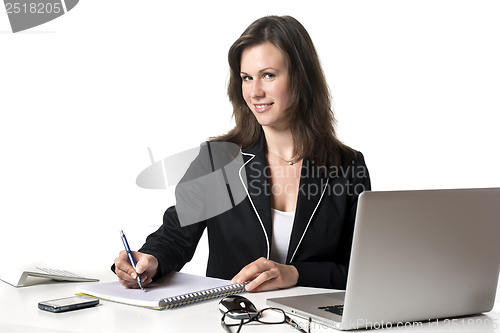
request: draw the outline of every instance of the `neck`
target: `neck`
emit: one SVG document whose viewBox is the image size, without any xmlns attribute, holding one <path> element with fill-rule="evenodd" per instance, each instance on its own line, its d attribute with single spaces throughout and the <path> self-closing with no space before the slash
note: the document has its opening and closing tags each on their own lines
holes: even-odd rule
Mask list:
<svg viewBox="0 0 500 333">
<path fill-rule="evenodd" d="M 266 139 L 267 149 L 279 155 L 285 159 L 292 159 L 295 155 L 293 138 L 290 129 L 282 130 L 278 130 L 270 127 L 264 126 L 263 128 L 265 135 Z"/>
</svg>

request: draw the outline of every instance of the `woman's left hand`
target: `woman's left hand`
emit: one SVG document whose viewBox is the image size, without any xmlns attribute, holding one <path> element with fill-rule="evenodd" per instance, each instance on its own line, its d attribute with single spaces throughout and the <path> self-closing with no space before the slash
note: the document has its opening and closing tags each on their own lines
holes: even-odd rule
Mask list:
<svg viewBox="0 0 500 333">
<path fill-rule="evenodd" d="M 245 286 L 246 291 L 256 291 L 254 292 L 291 287 L 297 285 L 299 274 L 297 270 L 294 266 L 281 264 L 275 262 L 262 257 L 261 257 L 243 268 L 231 281 L 233 283 L 241 283 L 247 281 L 252 281 Z"/>
</svg>

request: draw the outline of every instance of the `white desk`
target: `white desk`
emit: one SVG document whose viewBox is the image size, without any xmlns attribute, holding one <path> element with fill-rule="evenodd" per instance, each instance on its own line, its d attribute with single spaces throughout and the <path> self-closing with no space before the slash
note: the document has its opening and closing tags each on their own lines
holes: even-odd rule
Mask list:
<svg viewBox="0 0 500 333">
<path fill-rule="evenodd" d="M 63 283 L 57 282 L 40 284 L 19 288 L 15 288 L 0 281 L 0 333 L 32 332 L 41 333 L 83 332 L 121 332 L 125 333 L 152 332 L 224 332 L 220 325 L 221 316 L 217 306 L 218 300 L 214 300 L 173 310 L 161 311 L 146 309 L 103 301 L 96 307 L 64 313 L 51 313 L 39 310 L 36 305 L 40 301 L 69 296 L 74 294 L 77 283 Z M 448 322 L 440 321 L 438 327 L 430 327 L 427 323 L 420 327 L 413 327 L 385 329 L 387 332 L 397 330 L 427 332 L 500 332 L 500 328 L 495 328 L 491 325 L 474 325 L 468 324 L 468 319 L 475 319 L 478 323 L 493 322 L 500 326 L 500 305 L 497 300 L 494 310 L 486 314 L 470 317 L 466 317 L 464 321 Z M 246 293 L 245 296 L 252 300 L 259 310 L 266 307 L 266 298 L 273 297 L 322 292 L 324 289 L 296 287 L 291 289 L 264 293 Z M 253 324 L 244 326 L 241 332 L 285 332 L 290 333 L 299 332 L 286 325 L 269 325 Z M 102 282 L 115 280 L 114 273 L 102 271 L 91 275 L 100 278 Z M 339 332 L 314 323 L 310 332 Z M 299 323 L 305 325 L 304 321 L 297 319 Z"/>
</svg>

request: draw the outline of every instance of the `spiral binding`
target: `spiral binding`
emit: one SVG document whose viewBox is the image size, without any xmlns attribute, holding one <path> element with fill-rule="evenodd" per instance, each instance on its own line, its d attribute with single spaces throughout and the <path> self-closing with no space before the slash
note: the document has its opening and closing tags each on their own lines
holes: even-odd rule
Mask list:
<svg viewBox="0 0 500 333">
<path fill-rule="evenodd" d="M 166 309 L 170 309 L 186 305 L 203 301 L 235 294 L 245 291 L 244 287 L 249 282 L 245 282 L 245 283 L 229 285 L 214 288 L 186 294 L 178 296 L 165 298 L 159 302 L 159 307 Z"/>
</svg>

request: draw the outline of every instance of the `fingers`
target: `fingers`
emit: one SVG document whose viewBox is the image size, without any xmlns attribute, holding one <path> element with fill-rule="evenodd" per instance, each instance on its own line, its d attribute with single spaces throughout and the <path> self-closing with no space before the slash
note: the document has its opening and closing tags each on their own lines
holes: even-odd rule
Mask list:
<svg viewBox="0 0 500 333">
<path fill-rule="evenodd" d="M 123 276 L 123 272 L 124 273 L 128 275 L 131 276 L 131 274 L 135 272 L 129 261 L 127 256 L 126 251 L 121 251 L 118 257 L 114 260 L 115 266 L 115 272 L 119 277 Z"/>
<path fill-rule="evenodd" d="M 248 291 L 252 291 L 256 292 L 275 289 L 278 289 L 280 286 L 278 281 L 280 277 L 280 272 L 278 268 L 275 267 L 263 272 L 250 282 L 245 288 Z"/>
<path fill-rule="evenodd" d="M 136 278 L 138 273 L 140 275 L 143 286 L 146 286 L 151 283 L 157 272 L 158 266 L 158 262 L 156 258 L 151 255 L 133 251 L 132 254 L 136 263 L 136 271 L 132 266 L 129 261 L 126 251 L 121 251 L 119 255 L 115 260 L 115 272 L 121 284 L 129 288 L 139 288 Z"/>
<path fill-rule="evenodd" d="M 153 256 L 147 255 L 143 255 L 136 259 L 134 255 L 134 259 L 136 260 L 136 271 L 138 274 L 142 274 L 143 273 L 149 268 L 153 265 L 152 260 L 151 258 L 155 258 Z"/>
<path fill-rule="evenodd" d="M 264 265 L 266 265 L 266 261 L 268 261 L 264 258 L 262 257 L 247 265 L 243 268 L 241 270 L 237 275 L 235 275 L 231 281 L 233 283 L 241 283 L 252 280 L 258 276 L 264 269 Z"/>
<path fill-rule="evenodd" d="M 232 280 L 233 283 L 241 283 L 247 281 L 252 281 L 246 285 L 245 289 L 248 291 L 261 291 L 280 288 L 287 288 L 296 285 L 298 278 L 298 272 L 294 266 L 280 264 L 262 257 L 243 268 Z"/>
<path fill-rule="evenodd" d="M 137 289 L 140 288 L 138 283 L 137 280 L 133 279 L 134 280 L 124 280 L 119 278 L 119 282 L 124 286 L 127 288 L 133 289 Z M 152 283 L 152 279 L 149 277 L 141 275 L 141 282 L 143 287 L 147 287 L 148 285 Z"/>
</svg>

